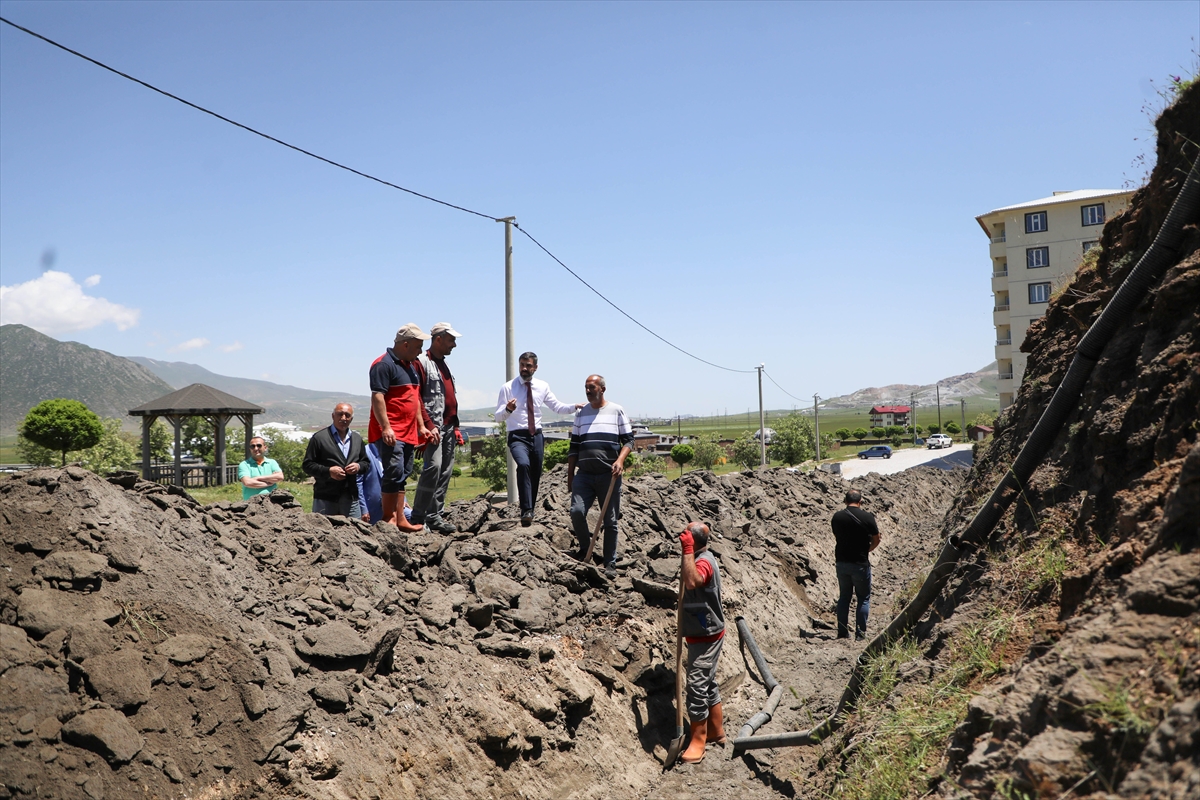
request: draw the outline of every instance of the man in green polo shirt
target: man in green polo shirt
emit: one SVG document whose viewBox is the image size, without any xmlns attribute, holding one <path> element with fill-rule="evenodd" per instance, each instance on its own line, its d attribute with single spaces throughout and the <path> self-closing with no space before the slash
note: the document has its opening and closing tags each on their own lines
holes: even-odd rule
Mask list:
<svg viewBox="0 0 1200 800">
<path fill-rule="evenodd" d="M 238 477 L 243 486 L 243 500 L 273 491 L 274 486 L 285 479 L 277 462 L 267 457 L 267 444 L 262 437 L 256 436 L 250 440 L 250 456 L 238 466 Z"/>
</svg>

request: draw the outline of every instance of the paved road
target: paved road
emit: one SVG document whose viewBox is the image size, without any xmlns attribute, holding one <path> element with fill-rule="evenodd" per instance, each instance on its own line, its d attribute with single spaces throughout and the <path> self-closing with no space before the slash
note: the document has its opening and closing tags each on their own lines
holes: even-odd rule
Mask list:
<svg viewBox="0 0 1200 800">
<path fill-rule="evenodd" d="M 896 451 L 890 459 L 853 459 L 842 462 L 842 477 L 848 479 L 874 472 L 881 475 L 894 474 L 918 465 L 926 465 L 948 470 L 956 468 L 970 467 L 972 463 L 971 443 L 964 443 L 941 449 L 912 449 Z"/>
</svg>

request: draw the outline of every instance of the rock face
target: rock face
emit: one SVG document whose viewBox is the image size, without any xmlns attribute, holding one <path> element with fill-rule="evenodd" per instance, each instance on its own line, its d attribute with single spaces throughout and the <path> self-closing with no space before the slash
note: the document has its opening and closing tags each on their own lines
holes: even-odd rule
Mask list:
<svg viewBox="0 0 1200 800">
<path fill-rule="evenodd" d="M 123 798 L 195 796 L 225 780 L 276 797 L 280 779 L 312 799 L 357 796 L 368 785 L 382 797 L 558 797 L 570 785 L 580 798 L 608 796 L 615 775 L 630 795 L 645 795 L 662 775 L 654 745 L 673 736 L 674 601 L 679 559 L 673 521 L 703 517 L 715 530 L 712 546 L 722 566 L 729 619 L 742 613 L 755 624 L 760 646 L 780 654 L 775 668 L 788 675 L 798 633 L 830 618 L 834 581 L 827 517 L 842 504 L 840 479 L 775 470 L 724 476 L 696 472 L 674 482 L 658 476 L 626 481 L 617 580 L 573 559 L 563 469 L 545 475 L 539 521 L 530 528 L 483 500 L 454 504 L 447 514 L 464 529 L 449 536 L 426 531 L 409 537 L 392 528 L 305 514 L 286 493 L 201 508 L 186 495 L 120 476 L 110 483 L 82 470 L 42 470 L 0 479 L 0 556 L 11 569 L 0 595 L 0 741 L 0 773 L 10 794 L 36 790 L 50 796 Z M 879 565 L 878 596 L 902 588 L 912 559 L 929 559 L 937 522 L 964 476 L 931 470 L 861 482 L 888 533 L 889 566 Z M 732 713 L 751 716 L 763 702 L 736 648 L 729 646 L 718 673 Z M 831 679 L 811 704 L 818 711 L 836 702 L 837 682 Z M 830 653 L 828 677 L 842 678 L 841 650 Z M 78 782 L 89 762 L 104 769 Z"/>
</svg>

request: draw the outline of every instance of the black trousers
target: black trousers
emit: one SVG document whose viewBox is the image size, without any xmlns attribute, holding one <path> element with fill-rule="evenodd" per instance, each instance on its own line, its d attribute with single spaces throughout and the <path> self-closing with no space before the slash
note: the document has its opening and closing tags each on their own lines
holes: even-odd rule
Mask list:
<svg viewBox="0 0 1200 800">
<path fill-rule="evenodd" d="M 543 436 L 541 430 L 531 435 L 526 429 L 508 432 L 508 446 L 516 464 L 518 492 L 521 512 L 532 511 L 535 505 L 543 467 L 544 451 Z"/>
</svg>

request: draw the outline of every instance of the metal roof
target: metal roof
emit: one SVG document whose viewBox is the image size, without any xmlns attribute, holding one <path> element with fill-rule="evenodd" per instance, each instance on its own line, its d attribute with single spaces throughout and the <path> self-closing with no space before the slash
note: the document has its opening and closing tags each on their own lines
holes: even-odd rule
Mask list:
<svg viewBox="0 0 1200 800">
<path fill-rule="evenodd" d="M 986 233 L 990 234 L 982 218 L 998 213 L 1028 208 L 1078 202 L 1108 197 L 1133 194 L 1133 190 L 1099 189 L 1085 189 L 1059 193 L 1051 196 L 998 208 L 975 217 L 977 221 Z"/>
<path fill-rule="evenodd" d="M 229 414 L 260 414 L 264 412 L 263 408 L 207 385 L 195 383 L 128 411 L 131 416 L 203 415 L 220 413 Z"/>
</svg>

